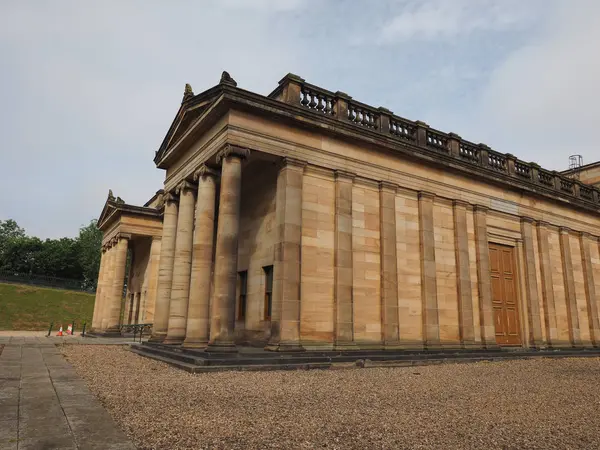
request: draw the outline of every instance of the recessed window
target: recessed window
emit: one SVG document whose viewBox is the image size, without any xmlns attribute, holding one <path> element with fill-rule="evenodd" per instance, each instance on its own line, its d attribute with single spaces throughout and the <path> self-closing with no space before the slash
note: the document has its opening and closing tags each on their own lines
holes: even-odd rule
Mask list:
<svg viewBox="0 0 600 450">
<path fill-rule="evenodd" d="M 264 310 L 264 320 L 270 320 L 272 311 L 272 300 L 273 278 L 273 266 L 267 266 L 263 268 L 265 276 L 265 287 Z"/>
<path fill-rule="evenodd" d="M 243 271 L 238 273 L 239 279 L 239 286 L 238 309 L 238 320 L 245 320 L 246 315 L 247 293 L 247 271 Z"/>
</svg>

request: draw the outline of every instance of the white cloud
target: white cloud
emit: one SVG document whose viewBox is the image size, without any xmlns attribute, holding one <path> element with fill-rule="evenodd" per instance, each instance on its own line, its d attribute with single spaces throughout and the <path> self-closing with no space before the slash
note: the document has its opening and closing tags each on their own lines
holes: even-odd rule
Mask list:
<svg viewBox="0 0 600 450">
<path fill-rule="evenodd" d="M 386 23 L 385 23 L 380 32 L 378 42 L 383 43 L 390 43 L 407 41 L 413 39 L 429 40 L 451 38 L 470 34 L 477 31 L 500 31 L 522 23 L 527 16 L 524 6 L 516 7 L 517 3 L 511 0 L 505 0 L 501 2 L 492 2 L 488 0 L 473 1 L 469 0 L 435 0 L 433 1 L 410 1 L 406 3 L 399 3 L 396 7 L 402 11 Z"/>
</svg>

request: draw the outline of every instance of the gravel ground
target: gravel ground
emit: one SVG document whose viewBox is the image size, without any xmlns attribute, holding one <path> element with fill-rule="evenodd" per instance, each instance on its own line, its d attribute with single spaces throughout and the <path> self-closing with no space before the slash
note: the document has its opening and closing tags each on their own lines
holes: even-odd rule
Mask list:
<svg viewBox="0 0 600 450">
<path fill-rule="evenodd" d="M 138 356 L 121 347 L 76 345 L 63 347 L 63 352 L 115 419 L 140 449 L 239 448 L 328 448 L 335 449 L 396 448 L 518 448 L 600 448 L 600 358 L 545 359 L 403 368 L 385 368 L 283 372 L 227 372 L 192 375 L 159 362 Z"/>
</svg>

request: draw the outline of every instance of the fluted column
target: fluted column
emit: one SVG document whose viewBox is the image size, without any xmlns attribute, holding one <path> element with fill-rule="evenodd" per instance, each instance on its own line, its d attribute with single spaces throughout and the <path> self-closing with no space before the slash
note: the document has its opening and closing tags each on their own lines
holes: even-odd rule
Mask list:
<svg viewBox="0 0 600 450">
<path fill-rule="evenodd" d="M 116 248 L 115 246 L 117 239 L 113 238 L 107 244 L 108 248 L 107 255 L 108 253 L 107 265 L 104 280 L 104 294 L 102 295 L 102 299 L 100 307 L 100 313 L 101 321 L 100 330 L 104 331 L 108 327 L 109 317 L 109 301 L 112 294 L 112 288 L 114 281 L 114 267 Z"/>
<path fill-rule="evenodd" d="M 179 194 L 179 208 L 174 256 L 172 282 L 167 335 L 163 343 L 168 344 L 182 344 L 185 338 L 188 304 L 190 289 L 190 281 L 193 237 L 195 194 L 196 187 L 187 181 L 182 181 L 175 191 Z"/>
<path fill-rule="evenodd" d="M 381 181 L 379 185 L 380 215 L 380 254 L 381 292 L 382 342 L 386 348 L 399 347 L 398 287 L 397 256 L 395 199 L 397 186 L 392 183 Z"/>
<path fill-rule="evenodd" d="M 480 325 L 482 344 L 485 348 L 497 348 L 492 298 L 489 252 L 489 244 L 487 234 L 487 214 L 488 208 L 480 205 L 474 205 L 474 220 L 476 251 L 479 303 Z"/>
<path fill-rule="evenodd" d="M 526 278 L 525 282 L 527 295 L 527 315 L 529 327 L 529 344 L 534 347 L 540 347 L 542 343 L 541 319 L 539 305 L 539 292 L 538 290 L 534 248 L 535 243 L 533 239 L 533 220 L 524 216 L 521 221 L 521 225 L 525 262 L 525 272 Z"/>
<path fill-rule="evenodd" d="M 173 266 L 177 225 L 178 209 L 178 204 L 177 199 L 172 193 L 167 193 L 164 197 L 165 204 L 164 208 L 162 238 L 159 263 L 157 290 L 155 305 L 155 311 L 152 338 L 150 340 L 154 342 L 162 342 L 166 336 L 168 327 L 169 313 L 169 308 L 173 275 Z"/>
<path fill-rule="evenodd" d="M 468 242 L 467 219 L 467 203 L 459 200 L 454 200 L 453 205 L 454 230 L 455 232 L 457 279 L 458 302 L 459 312 L 459 329 L 461 345 L 467 348 L 475 346 L 473 308 L 472 288 L 471 284 L 470 265 Z"/>
<path fill-rule="evenodd" d="M 117 243 L 115 249 L 114 269 L 113 270 L 114 276 L 111 295 L 108 301 L 108 315 L 107 332 L 119 332 L 119 324 L 124 283 L 125 279 L 125 273 L 128 245 L 129 240 L 131 236 L 124 234 L 120 234 L 117 239 Z"/>
<path fill-rule="evenodd" d="M 107 248 L 103 245 L 101 252 L 102 252 L 99 270 L 96 292 L 94 308 L 91 331 L 97 330 L 101 325 L 101 305 L 102 299 L 104 292 L 104 280 L 108 257 L 107 254 Z"/>
<path fill-rule="evenodd" d="M 207 346 L 209 338 L 210 313 L 209 309 L 210 301 L 210 290 L 214 233 L 214 228 L 217 172 L 203 164 L 194 174 L 194 180 L 198 180 L 198 186 L 196 206 L 196 222 L 194 230 L 189 302 L 188 306 L 186 335 L 183 347 L 203 348 Z"/>
<path fill-rule="evenodd" d="M 572 347 L 581 347 L 582 345 L 578 312 L 576 300 L 575 282 L 574 279 L 570 241 L 570 230 L 564 226 L 559 229 L 563 273 L 567 308 L 567 313 L 570 339 Z"/>
<path fill-rule="evenodd" d="M 537 228 L 538 240 L 540 264 L 542 292 L 542 297 L 544 308 L 544 323 L 546 331 L 546 338 L 548 347 L 553 347 L 557 344 L 558 334 L 555 303 L 553 281 L 552 276 L 552 268 L 553 262 L 551 259 L 549 245 L 549 223 L 539 221 Z"/>
<path fill-rule="evenodd" d="M 209 349 L 213 351 L 235 351 L 234 336 L 236 283 L 237 279 L 237 254 L 240 216 L 242 169 L 242 160 L 249 156 L 249 150 L 227 145 L 217 156 L 217 161 L 222 163 L 219 211 L 217 229 L 213 300 L 212 305 Z"/>
<path fill-rule="evenodd" d="M 429 348 L 440 347 L 439 315 L 437 293 L 437 280 L 435 254 L 435 244 L 434 227 L 433 208 L 434 194 L 426 192 L 419 192 L 418 195 L 421 262 L 422 296 L 423 337 L 425 346 Z"/>
<path fill-rule="evenodd" d="M 592 241 L 592 236 L 587 233 L 580 233 L 580 243 L 582 260 L 584 283 L 585 290 L 590 332 L 590 338 L 594 347 L 600 346 L 600 327 L 598 311 L 598 302 L 596 296 L 597 294 L 595 284 L 594 270 L 591 257 L 590 245 L 596 245 L 596 241 Z"/>
<path fill-rule="evenodd" d="M 335 252 L 334 261 L 335 265 L 334 284 L 335 312 L 335 347 L 342 349 L 354 345 L 353 322 L 353 298 L 352 294 L 353 284 L 352 219 L 352 194 L 354 174 L 341 171 L 335 171 Z"/>
<path fill-rule="evenodd" d="M 306 162 L 286 157 L 282 161 L 277 178 L 276 205 L 276 236 L 273 273 L 273 289 L 271 323 L 271 336 L 267 349 L 281 351 L 302 349 L 300 342 L 300 280 L 301 268 L 300 257 L 301 251 L 302 197 L 303 175 Z"/>
</svg>

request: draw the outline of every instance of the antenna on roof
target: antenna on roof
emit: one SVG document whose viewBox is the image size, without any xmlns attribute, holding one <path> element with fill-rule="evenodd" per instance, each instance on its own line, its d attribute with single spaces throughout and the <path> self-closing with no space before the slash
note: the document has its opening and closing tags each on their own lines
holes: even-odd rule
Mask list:
<svg viewBox="0 0 600 450">
<path fill-rule="evenodd" d="M 578 170 L 577 169 L 581 167 L 583 164 L 583 160 L 581 155 L 572 155 L 570 156 L 569 157 L 569 170 L 573 172 L 571 174 L 570 172 L 570 177 L 575 179 L 579 179 L 580 174 Z"/>
</svg>

